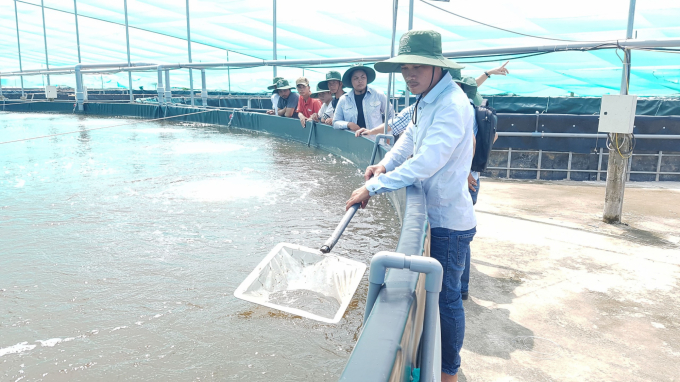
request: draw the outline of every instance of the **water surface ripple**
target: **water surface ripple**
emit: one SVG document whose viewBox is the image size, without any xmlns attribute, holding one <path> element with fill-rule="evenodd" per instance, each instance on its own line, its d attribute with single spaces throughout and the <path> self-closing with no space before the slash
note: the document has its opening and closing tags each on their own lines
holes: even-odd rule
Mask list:
<svg viewBox="0 0 680 382">
<path fill-rule="evenodd" d="M 323 243 L 343 215 L 345 198 L 361 183 L 361 171 L 343 158 L 300 144 L 249 131 L 182 124 L 128 120 L 131 125 L 0 146 L 0 381 L 24 381 L 161 380 L 334 381 L 339 377 L 359 333 L 366 290 L 366 276 L 340 324 L 326 325 L 235 299 L 232 291 L 276 244 L 283 241 L 314 247 Z M 372 253 L 395 249 L 399 228 L 395 212 L 383 196 L 358 213 L 333 252 L 367 263 Z M 67 115 L 0 113 L 0 141 L 117 124 L 127 120 Z"/>
</svg>

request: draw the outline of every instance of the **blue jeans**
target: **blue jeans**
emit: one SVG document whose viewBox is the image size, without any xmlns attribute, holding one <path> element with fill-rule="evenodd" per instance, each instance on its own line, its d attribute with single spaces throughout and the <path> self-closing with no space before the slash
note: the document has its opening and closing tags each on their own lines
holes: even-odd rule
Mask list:
<svg viewBox="0 0 680 382">
<path fill-rule="evenodd" d="M 442 372 L 453 376 L 457 373 L 461 363 L 460 352 L 463 343 L 465 328 L 465 318 L 461 295 L 461 277 L 465 268 L 466 258 L 469 253 L 469 246 L 476 232 L 476 228 L 464 231 L 456 231 L 444 228 L 431 228 L 431 241 L 430 256 L 440 262 L 444 270 L 442 290 L 439 299 L 441 331 Z"/>
<path fill-rule="evenodd" d="M 461 278 L 461 293 L 469 293 L 470 267 L 470 263 L 471 253 L 469 247 L 466 257 L 465 264 L 465 268 L 463 274 Z M 475 191 L 469 190 L 474 205 L 476 204 L 477 198 L 479 192 L 480 186 L 480 182 L 481 178 L 477 180 L 477 184 Z"/>
</svg>

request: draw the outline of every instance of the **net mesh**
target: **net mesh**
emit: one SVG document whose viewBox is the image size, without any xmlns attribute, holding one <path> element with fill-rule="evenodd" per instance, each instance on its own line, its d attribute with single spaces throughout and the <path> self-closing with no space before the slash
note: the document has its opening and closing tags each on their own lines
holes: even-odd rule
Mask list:
<svg viewBox="0 0 680 382">
<path fill-rule="evenodd" d="M 355 291 L 366 269 L 365 264 L 332 255 L 323 255 L 317 250 L 290 244 L 281 244 L 274 249 L 240 286 L 235 293 L 237 297 L 253 302 L 310 318 L 328 322 L 337 322 L 341 318 Z"/>
</svg>

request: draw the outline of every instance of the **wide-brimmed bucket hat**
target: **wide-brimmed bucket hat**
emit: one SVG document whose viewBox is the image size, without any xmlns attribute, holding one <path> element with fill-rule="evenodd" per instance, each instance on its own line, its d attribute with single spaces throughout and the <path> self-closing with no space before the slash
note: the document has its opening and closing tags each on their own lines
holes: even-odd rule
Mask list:
<svg viewBox="0 0 680 382">
<path fill-rule="evenodd" d="M 296 87 L 290 85 L 288 81 L 284 79 L 279 79 L 276 84 L 272 85 L 274 86 L 274 91 L 282 90 L 287 89 L 293 89 Z"/>
<path fill-rule="evenodd" d="M 278 90 L 276 90 L 276 85 L 279 80 L 283 80 L 285 78 L 281 77 L 274 77 L 271 85 L 267 87 L 268 90 L 272 90 L 272 93 L 274 93 Z"/>
<path fill-rule="evenodd" d="M 355 64 L 343 74 L 342 79 L 342 84 L 346 87 L 351 88 L 352 86 L 351 79 L 353 72 L 358 71 L 356 70 L 361 70 L 365 72 L 367 77 L 367 84 L 371 83 L 375 80 L 376 76 L 375 70 L 369 67 L 362 64 Z"/>
<path fill-rule="evenodd" d="M 463 69 L 464 66 L 446 58 L 442 54 L 441 35 L 435 31 L 427 30 L 425 31 L 410 31 L 404 34 L 400 40 L 398 55 L 385 61 L 379 62 L 374 65 L 376 71 L 386 73 L 392 73 L 401 72 L 401 64 L 412 64 L 427 65 L 439 67 L 446 69 Z"/>
<path fill-rule="evenodd" d="M 337 71 L 330 71 L 326 74 L 326 78 L 325 80 L 318 83 L 318 88 L 324 90 L 329 90 L 328 83 L 328 81 L 335 80 L 339 81 L 342 85 L 342 87 L 346 87 L 342 83 L 342 78 L 341 74 Z"/>
<path fill-rule="evenodd" d="M 480 106 L 483 100 L 481 96 L 478 92 L 477 84 L 476 79 L 472 77 L 467 76 L 459 79 L 455 78 L 453 80 L 458 83 L 466 94 L 469 99 L 473 101 L 476 106 Z"/>
<path fill-rule="evenodd" d="M 316 91 L 312 92 L 311 94 L 311 98 L 319 98 L 319 94 L 325 92 L 329 92 L 329 91 L 326 87 L 326 89 L 321 88 L 321 83 L 322 82 L 318 83 L 316 87 Z"/>
</svg>

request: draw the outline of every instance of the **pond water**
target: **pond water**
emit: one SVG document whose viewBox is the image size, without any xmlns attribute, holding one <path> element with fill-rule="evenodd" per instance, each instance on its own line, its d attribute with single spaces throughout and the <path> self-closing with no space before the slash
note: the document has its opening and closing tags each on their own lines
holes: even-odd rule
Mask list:
<svg viewBox="0 0 680 382">
<path fill-rule="evenodd" d="M 0 113 L 0 141 L 123 124 L 113 128 L 0 145 L 0 380 L 17 381 L 166 380 L 337 381 L 360 331 L 367 285 L 365 276 L 341 323 L 331 326 L 236 299 L 232 292 L 278 242 L 288 242 L 316 248 L 324 242 L 344 214 L 344 203 L 353 189 L 362 184 L 362 172 L 350 161 L 304 145 L 245 130 L 175 123 L 48 114 Z M 396 214 L 385 197 L 377 197 L 368 209 L 359 211 L 333 252 L 366 263 L 375 252 L 395 249 L 400 227 Z"/>
</svg>

